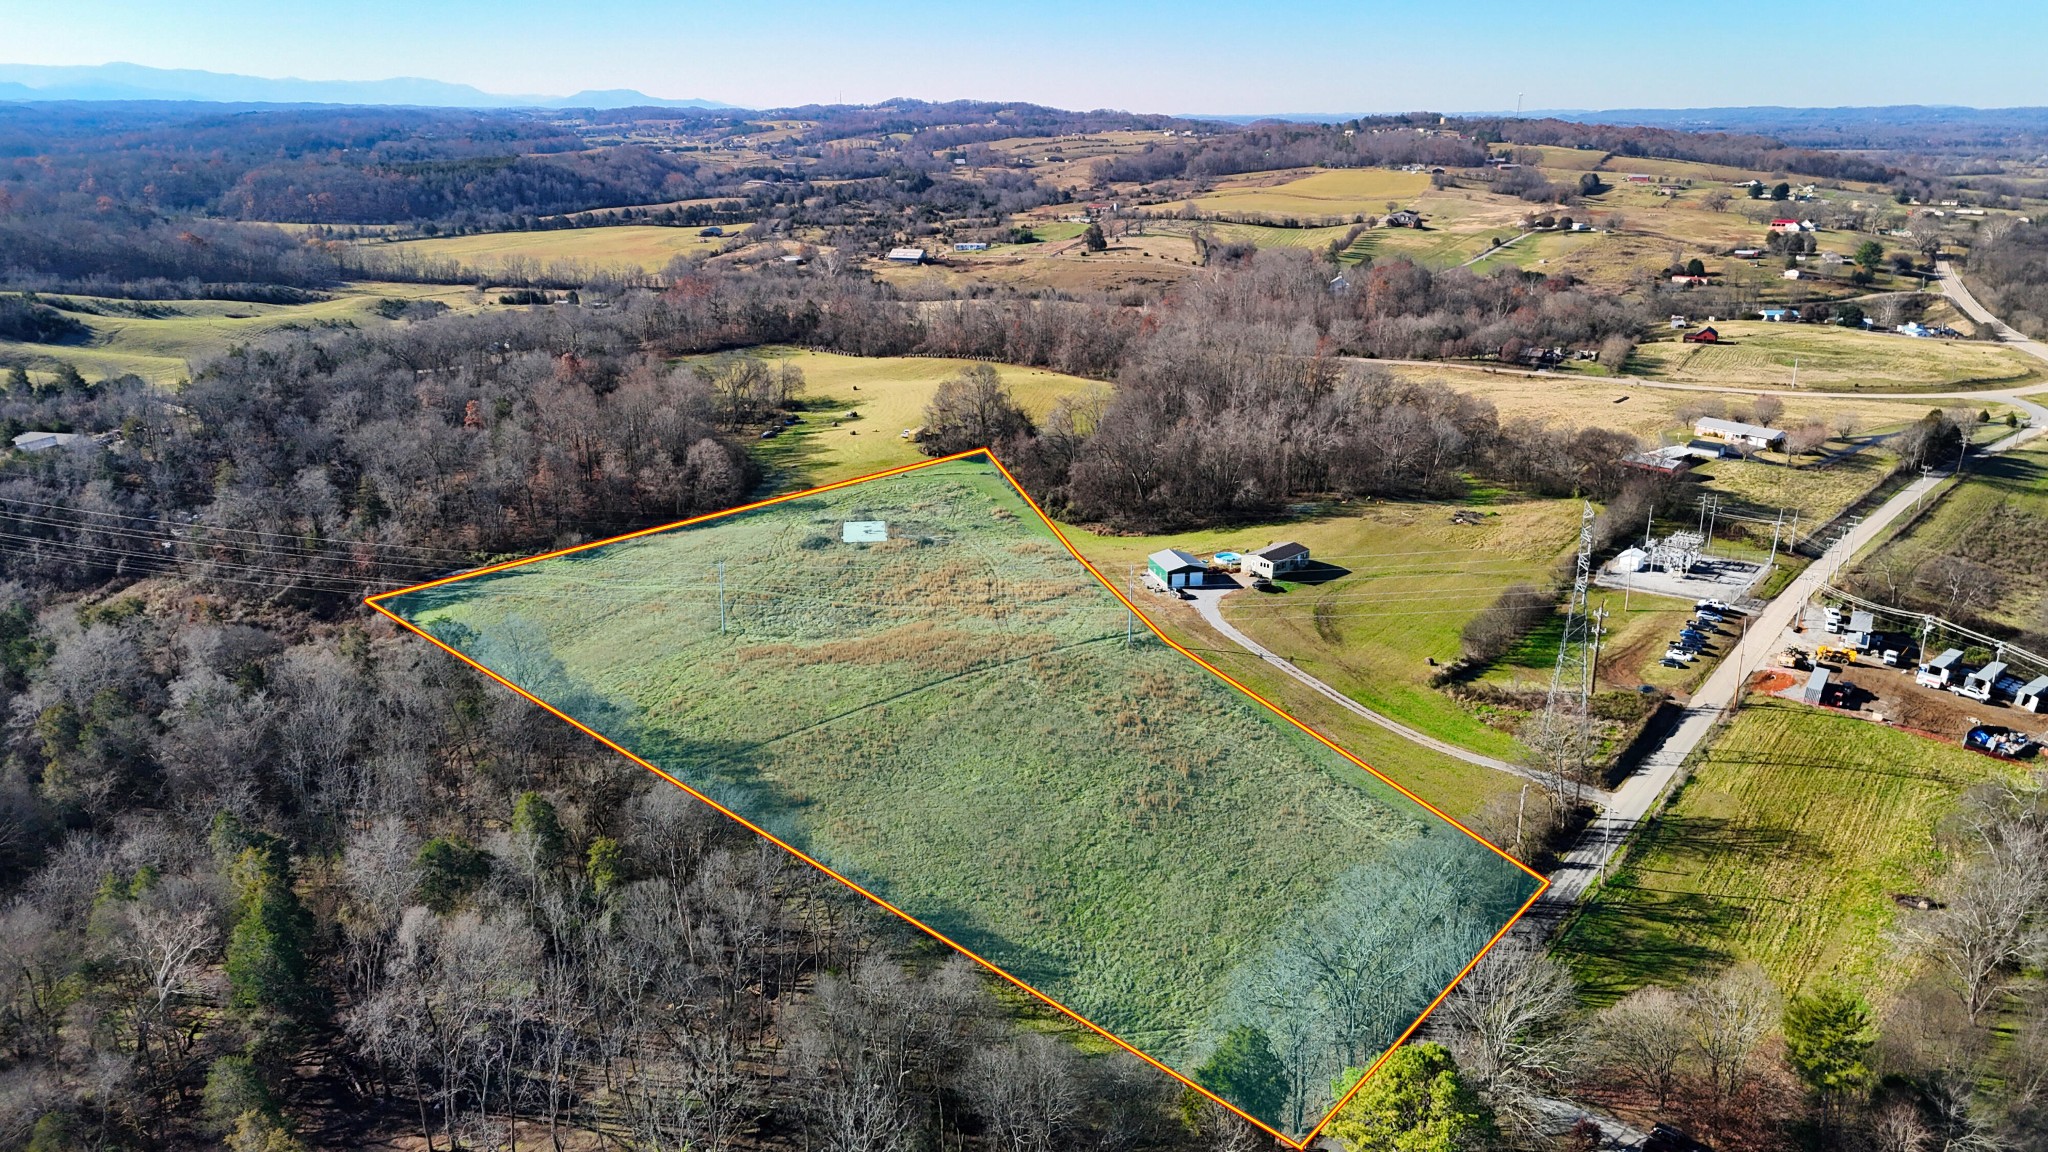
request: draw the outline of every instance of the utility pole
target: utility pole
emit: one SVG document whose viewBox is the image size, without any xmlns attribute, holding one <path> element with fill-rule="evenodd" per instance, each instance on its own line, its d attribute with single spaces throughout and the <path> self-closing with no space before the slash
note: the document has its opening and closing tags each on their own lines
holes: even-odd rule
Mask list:
<svg viewBox="0 0 2048 1152">
<path fill-rule="evenodd" d="M 1574 582 L 1567 606 L 1558 655 L 1536 742 L 1537 754 L 1546 759 L 1553 789 L 1560 801 L 1577 805 L 1590 741 L 1590 704 L 1597 651 L 1598 622 L 1588 607 L 1595 512 L 1589 501 L 1584 506 Z"/>
<path fill-rule="evenodd" d="M 725 586 L 725 563 L 722 559 L 717 566 L 719 595 L 720 633 L 724 634 L 727 629 L 727 606 Z"/>
</svg>

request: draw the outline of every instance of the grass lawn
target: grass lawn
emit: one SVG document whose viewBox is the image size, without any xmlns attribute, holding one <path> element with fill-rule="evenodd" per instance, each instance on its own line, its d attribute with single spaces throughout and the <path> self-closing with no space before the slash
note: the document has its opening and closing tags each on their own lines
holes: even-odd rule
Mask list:
<svg viewBox="0 0 2048 1152">
<path fill-rule="evenodd" d="M 1327 567 L 1313 584 L 1282 582 L 1283 594 L 1236 593 L 1224 602 L 1225 617 L 1245 633 L 1366 706 L 1432 735 L 1484 754 L 1511 759 L 1522 751 L 1511 734 L 1491 727 L 1446 694 L 1428 686 L 1431 658 L 1445 664 L 1459 655 L 1461 628 L 1516 580 L 1547 584 L 1565 550 L 1576 545 L 1577 509 L 1570 501 L 1516 501 L 1490 506 L 1480 525 L 1451 524 L 1452 505 L 1432 503 L 1372 503 L 1304 521 L 1148 537 L 1098 537 L 1077 532 L 1069 538 L 1114 578 L 1131 580 L 1150 551 L 1177 546 L 1204 556 L 1220 549 L 1244 550 L 1282 539 L 1299 540 Z"/>
<path fill-rule="evenodd" d="M 1798 386 L 1839 392 L 1933 390 L 1973 387 L 2003 387 L 2039 379 L 2041 364 L 2023 353 L 1991 343 L 1922 339 L 1818 325 L 1753 322 L 1716 323 L 1724 343 L 1717 345 L 1685 344 L 1672 340 L 1643 344 L 1630 364 L 1637 370 L 1662 379 L 1715 384 L 1743 384 L 1783 388 L 1792 386 L 1795 359 Z"/>
<path fill-rule="evenodd" d="M 1285 1036 L 1300 1112 L 1274 1122 L 1296 1133 L 1321 1118 L 1336 1073 L 1391 1042 L 1535 889 L 1537 880 L 1145 633 L 1126 645 L 1127 611 L 1067 552 L 1009 484 L 983 460 L 948 463 L 398 597 L 389 607 L 993 963 L 1177 1069 L 1193 1070 L 1229 1028 L 1246 1023 Z M 1332 977 L 1303 950 L 1338 938 L 1358 977 Z M 885 541 L 845 544 L 847 521 L 884 521 Z M 1376 1006 L 1347 1037 L 1335 1013 L 1370 996 Z"/>
<path fill-rule="evenodd" d="M 724 225 L 724 237 L 702 237 L 698 227 L 666 227 L 641 224 L 541 231 L 493 233 L 392 242 L 368 242 L 367 251 L 379 254 L 408 254 L 420 257 L 455 260 L 467 267 L 488 273 L 517 258 L 541 264 L 577 262 L 590 267 L 633 268 L 649 272 L 658 271 L 680 253 L 713 251 L 744 229 L 745 225 Z"/>
<path fill-rule="evenodd" d="M 1968 788 L 2005 770 L 2000 761 L 1847 716 L 1774 699 L 1752 699 L 1711 744 L 1667 812 L 1644 833 L 1563 938 L 1560 947 L 1594 997 L 1608 999 L 1647 983 L 1678 984 L 1726 963 L 1754 959 L 1788 990 L 1822 978 L 1839 978 L 1868 993 L 1880 993 L 1903 974 L 1886 932 L 1900 915 L 1890 894 L 1922 891 L 1941 864 L 1933 837 L 1938 823 Z"/>
<path fill-rule="evenodd" d="M 1270 173 L 1231 178 L 1221 182 L 1215 191 L 1193 199 L 1202 212 L 1282 218 L 1291 217 L 1306 219 L 1373 217 L 1386 213 L 1389 200 L 1405 204 L 1430 188 L 1429 175 L 1381 168 L 1353 168 L 1317 171 L 1276 181 Z"/>
<path fill-rule="evenodd" d="M 2048 537 L 2048 450 L 2030 449 L 1977 459 L 1960 482 L 1946 485 L 1930 510 L 1857 560 L 1858 573 L 1874 588 L 1911 581 L 1914 571 L 1944 557 L 1960 557 L 1995 573 L 1995 587 L 1975 587 L 1972 612 L 2015 631 L 2040 631 L 2048 617 L 2048 566 L 2042 563 L 2038 542 Z M 1936 597 L 1935 610 L 1944 609 L 1937 592 L 1926 588 L 1922 594 Z"/>
<path fill-rule="evenodd" d="M 764 348 L 750 353 L 779 363 L 785 359 L 803 370 L 807 386 L 800 424 L 767 441 L 753 441 L 757 453 L 777 474 L 775 488 L 794 489 L 855 477 L 927 459 L 916 443 L 901 434 L 924 424 L 923 412 L 940 383 L 968 366 L 972 361 L 910 357 L 856 357 L 830 353 Z M 1050 371 L 992 364 L 1026 411 L 1041 419 L 1060 398 L 1106 385 Z"/>
</svg>

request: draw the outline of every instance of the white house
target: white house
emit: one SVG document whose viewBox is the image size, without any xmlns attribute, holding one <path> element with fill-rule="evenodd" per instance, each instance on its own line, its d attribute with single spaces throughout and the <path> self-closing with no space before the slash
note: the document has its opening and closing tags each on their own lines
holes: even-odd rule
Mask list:
<svg viewBox="0 0 2048 1152">
<path fill-rule="evenodd" d="M 1273 579 L 1280 575 L 1306 566 L 1310 560 L 1310 551 L 1306 546 L 1295 542 L 1278 542 L 1245 554 L 1242 560 L 1242 570 L 1255 578 Z"/>
<path fill-rule="evenodd" d="M 1786 435 L 1782 430 L 1757 425 L 1705 416 L 1697 421 L 1695 431 L 1697 437 L 1738 445 L 1753 449 L 1768 449 L 1782 446 Z"/>
</svg>

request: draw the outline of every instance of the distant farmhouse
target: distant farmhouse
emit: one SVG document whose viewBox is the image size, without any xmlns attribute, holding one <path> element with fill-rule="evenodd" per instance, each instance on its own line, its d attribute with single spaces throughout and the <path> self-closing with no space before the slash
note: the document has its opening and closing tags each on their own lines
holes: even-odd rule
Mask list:
<svg viewBox="0 0 2048 1152">
<path fill-rule="evenodd" d="M 1421 213 L 1408 209 L 1401 209 L 1387 214 L 1383 219 L 1382 224 L 1387 227 L 1400 227 L 1417 228 L 1421 227 L 1423 219 Z"/>
</svg>

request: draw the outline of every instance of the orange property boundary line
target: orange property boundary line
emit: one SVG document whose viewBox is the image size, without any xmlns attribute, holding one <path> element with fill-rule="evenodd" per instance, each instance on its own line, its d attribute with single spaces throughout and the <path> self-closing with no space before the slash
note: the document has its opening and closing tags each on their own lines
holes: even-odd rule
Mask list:
<svg viewBox="0 0 2048 1152">
<path fill-rule="evenodd" d="M 1250 1123 L 1292 1149 L 1306 1149 L 1387 1060 L 1408 1039 L 1549 888 L 1550 881 L 1475 832 L 1171 638 L 1080 553 L 989 449 L 973 449 L 742 505 L 738 507 L 489 566 L 367 597 L 366 605 L 557 718 L 979 964 L 1006 981 Z M 1144 1052 L 790 844 L 387 609 L 380 601 L 552 558 L 690 526 L 870 481 L 978 456 L 992 463 L 1072 556 L 1162 642 L 1337 754 L 1483 845 L 1540 883 L 1537 889 L 1421 1013 L 1412 1024 L 1377 1057 L 1349 1092 L 1300 1140 L 1293 1139 Z"/>
</svg>

